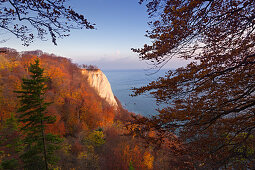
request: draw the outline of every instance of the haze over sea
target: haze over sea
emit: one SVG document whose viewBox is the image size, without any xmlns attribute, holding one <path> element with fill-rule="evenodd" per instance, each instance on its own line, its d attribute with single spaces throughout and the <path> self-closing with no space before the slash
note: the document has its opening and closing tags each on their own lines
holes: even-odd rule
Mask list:
<svg viewBox="0 0 255 170">
<path fill-rule="evenodd" d="M 130 96 L 131 93 L 132 95 L 132 90 L 130 90 L 134 87 L 139 87 L 147 85 L 150 82 L 157 79 L 160 76 L 164 76 L 164 73 L 168 72 L 166 71 L 168 70 L 161 70 L 156 73 L 155 72 L 156 71 L 136 70 L 103 70 L 103 71 L 107 77 L 111 85 L 114 94 L 120 101 L 123 107 L 129 111 L 132 112 L 143 115 L 144 116 L 154 115 L 157 113 L 156 108 L 158 108 L 155 101 L 156 101 L 151 95 L 147 94 L 134 97 Z M 149 74 L 151 73 L 155 73 L 156 74 Z"/>
</svg>

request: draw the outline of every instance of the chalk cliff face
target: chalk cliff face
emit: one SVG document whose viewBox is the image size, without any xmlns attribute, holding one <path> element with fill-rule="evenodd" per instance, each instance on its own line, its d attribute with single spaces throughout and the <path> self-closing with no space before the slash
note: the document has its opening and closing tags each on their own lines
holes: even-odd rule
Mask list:
<svg viewBox="0 0 255 170">
<path fill-rule="evenodd" d="M 116 99 L 115 101 L 114 95 L 112 91 L 111 86 L 107 78 L 103 72 L 101 70 L 97 69 L 90 70 L 82 69 L 82 74 L 88 77 L 88 81 L 91 87 L 93 87 L 101 98 L 105 99 L 106 101 L 107 102 L 116 109 L 117 109 L 118 105 Z"/>
</svg>

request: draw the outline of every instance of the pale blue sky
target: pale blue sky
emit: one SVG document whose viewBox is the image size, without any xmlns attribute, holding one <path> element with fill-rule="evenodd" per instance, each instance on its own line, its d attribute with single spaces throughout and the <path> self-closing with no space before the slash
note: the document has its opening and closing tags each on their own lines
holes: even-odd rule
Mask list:
<svg viewBox="0 0 255 170">
<path fill-rule="evenodd" d="M 10 38 L 7 42 L 0 44 L 0 46 L 14 48 L 19 51 L 34 50 L 39 49 L 43 51 L 72 59 L 75 63 L 84 64 L 93 64 L 97 65 L 102 69 L 143 69 L 151 67 L 144 62 L 139 61 L 138 55 L 132 52 L 131 48 L 136 48 L 141 47 L 146 43 L 150 43 L 150 40 L 144 36 L 145 32 L 149 28 L 147 24 L 148 18 L 145 6 L 138 4 L 138 0 L 70 0 L 69 2 L 74 9 L 78 12 L 85 15 L 86 18 L 91 22 L 96 24 L 96 30 L 72 30 L 70 36 L 63 39 L 58 39 L 57 46 L 53 45 L 50 40 L 48 41 L 43 41 L 37 40 L 28 47 L 23 47 L 21 42 L 11 35 L 5 35 L 5 37 Z M 173 61 L 166 67 L 171 68 L 176 68 L 183 63 L 179 61 Z"/>
</svg>

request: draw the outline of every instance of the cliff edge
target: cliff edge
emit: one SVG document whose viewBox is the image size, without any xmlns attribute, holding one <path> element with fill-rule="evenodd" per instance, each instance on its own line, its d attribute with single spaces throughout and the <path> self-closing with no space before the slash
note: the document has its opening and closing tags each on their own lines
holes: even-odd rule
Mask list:
<svg viewBox="0 0 255 170">
<path fill-rule="evenodd" d="M 118 105 L 111 88 L 111 86 L 107 78 L 103 72 L 99 69 L 82 69 L 82 74 L 88 77 L 88 83 L 89 83 L 91 87 L 93 87 L 101 98 L 105 99 L 107 103 L 116 109 L 117 109 Z"/>
</svg>

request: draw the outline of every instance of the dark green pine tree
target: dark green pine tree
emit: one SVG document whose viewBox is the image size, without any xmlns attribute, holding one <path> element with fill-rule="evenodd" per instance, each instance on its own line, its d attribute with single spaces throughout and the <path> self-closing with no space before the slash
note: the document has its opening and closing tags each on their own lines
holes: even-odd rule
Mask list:
<svg viewBox="0 0 255 170">
<path fill-rule="evenodd" d="M 31 73 L 28 79 L 24 78 L 22 84 L 22 91 L 15 91 L 20 94 L 17 98 L 20 98 L 21 105 L 18 110 L 19 116 L 19 120 L 23 126 L 21 130 L 24 136 L 23 142 L 25 146 L 24 153 L 20 156 L 24 164 L 24 169 L 31 169 L 35 170 L 40 169 L 47 169 L 52 168 L 57 161 L 57 157 L 55 156 L 54 152 L 60 148 L 60 144 L 62 139 L 56 135 L 50 134 L 45 134 L 45 130 L 46 126 L 55 122 L 55 117 L 48 115 L 46 111 L 47 107 L 50 103 L 45 102 L 44 94 L 47 88 L 46 85 L 48 79 L 43 76 L 44 69 L 40 68 L 39 63 L 39 59 L 36 59 L 34 64 L 30 64 L 29 71 Z"/>
</svg>

